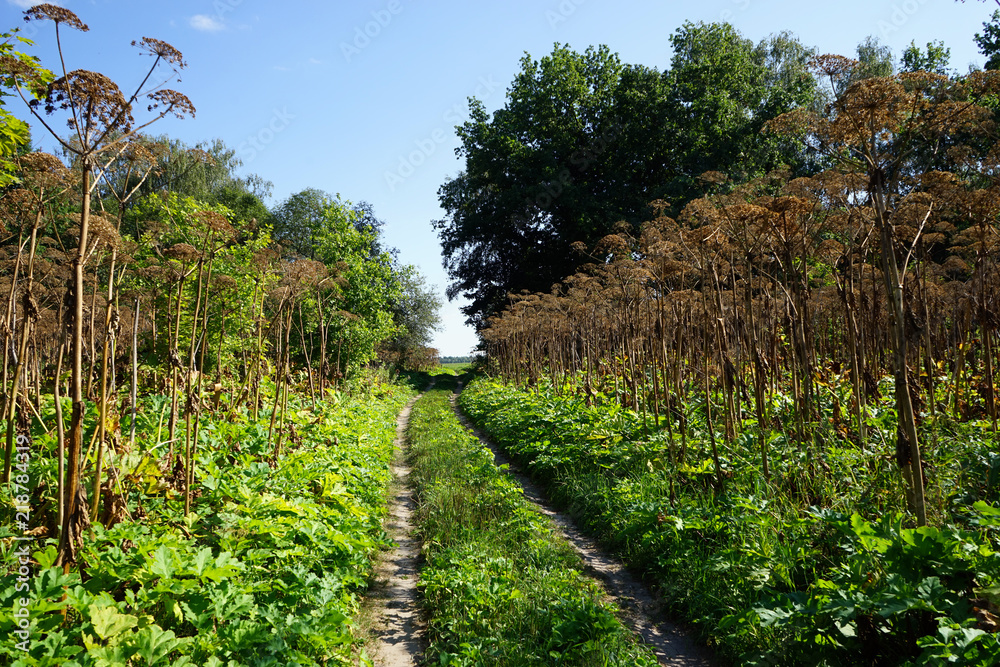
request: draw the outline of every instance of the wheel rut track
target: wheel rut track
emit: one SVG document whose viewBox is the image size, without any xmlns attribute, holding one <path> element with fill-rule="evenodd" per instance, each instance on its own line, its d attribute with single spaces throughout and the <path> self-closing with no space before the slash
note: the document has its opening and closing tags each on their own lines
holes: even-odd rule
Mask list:
<svg viewBox="0 0 1000 667">
<path fill-rule="evenodd" d="M 376 566 L 375 581 L 369 596 L 372 602 L 375 622 L 372 633 L 377 641 L 374 663 L 380 667 L 415 667 L 420 665 L 426 648 L 426 628 L 422 618 L 417 585 L 421 564 L 421 544 L 413 524 L 413 516 L 416 511 L 416 504 L 409 479 L 410 469 L 404 455 L 405 434 L 412 408 L 419 396 L 410 401 L 398 415 L 392 467 L 395 494 L 389 505 L 389 512 L 384 527 L 396 546 L 393 552 Z"/>
<path fill-rule="evenodd" d="M 491 450 L 498 465 L 507 465 L 511 475 L 523 488 L 525 496 L 547 516 L 580 556 L 588 573 L 603 583 L 605 590 L 621 609 L 623 622 L 653 650 L 661 665 L 672 667 L 709 667 L 718 664 L 708 649 L 700 645 L 683 629 L 666 618 L 662 604 L 644 583 L 632 575 L 620 561 L 609 555 L 593 540 L 581 532 L 569 517 L 553 509 L 541 488 L 528 478 L 497 444 L 471 423 L 458 407 L 456 400 L 462 389 L 461 382 L 451 400 L 454 411 L 460 421 L 468 428 Z"/>
</svg>

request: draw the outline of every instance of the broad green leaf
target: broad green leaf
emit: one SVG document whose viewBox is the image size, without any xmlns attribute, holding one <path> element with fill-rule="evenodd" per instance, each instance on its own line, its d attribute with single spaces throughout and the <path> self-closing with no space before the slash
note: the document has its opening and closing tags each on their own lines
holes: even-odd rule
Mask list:
<svg viewBox="0 0 1000 667">
<path fill-rule="evenodd" d="M 34 582 L 35 596 L 38 600 L 50 598 L 56 598 L 61 596 L 65 588 L 80 583 L 80 578 L 78 573 L 74 572 L 68 575 L 64 573 L 62 567 L 50 567 L 39 572 L 36 576 Z"/>
<path fill-rule="evenodd" d="M 148 569 L 152 574 L 165 579 L 171 578 L 175 572 L 173 550 L 165 545 L 161 545 L 153 554 L 152 560 L 148 563 Z"/>
<path fill-rule="evenodd" d="M 210 547 L 204 547 L 196 553 L 192 563 L 194 573 L 198 576 L 201 577 L 208 566 L 213 562 L 212 551 Z"/>
<path fill-rule="evenodd" d="M 104 640 L 110 639 L 137 626 L 139 620 L 136 616 L 121 614 L 116 607 L 90 607 L 89 613 L 94 630 L 99 637 Z"/>
<path fill-rule="evenodd" d="M 136 657 L 142 659 L 147 667 L 153 667 L 160 664 L 167 664 L 170 653 L 190 642 L 191 638 L 178 639 L 172 630 L 164 630 L 156 625 L 151 625 L 136 633 L 131 644 L 136 648 Z"/>
<path fill-rule="evenodd" d="M 241 563 L 233 558 L 229 552 L 222 552 L 215 560 L 213 565 L 205 569 L 202 574 L 202 577 L 218 583 L 238 573 L 242 567 Z"/>
<path fill-rule="evenodd" d="M 58 555 L 58 551 L 54 545 L 48 545 L 44 551 L 37 551 L 32 554 L 38 564 L 39 569 L 46 569 L 54 567 Z"/>
<path fill-rule="evenodd" d="M 94 660 L 94 667 L 129 667 L 129 662 L 128 655 L 126 650 L 123 646 L 117 645 L 111 646 L 94 646 L 88 647 L 86 656 Z"/>
</svg>

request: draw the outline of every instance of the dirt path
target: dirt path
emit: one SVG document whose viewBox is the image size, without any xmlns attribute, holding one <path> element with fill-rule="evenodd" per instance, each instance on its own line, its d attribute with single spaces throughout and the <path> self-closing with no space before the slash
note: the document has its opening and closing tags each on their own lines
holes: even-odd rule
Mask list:
<svg viewBox="0 0 1000 667">
<path fill-rule="evenodd" d="M 583 534 L 567 516 L 553 510 L 541 489 L 522 473 L 497 445 L 471 424 L 454 403 L 462 384 L 452 398 L 452 403 L 460 421 L 471 430 L 493 452 L 497 465 L 507 464 L 512 475 L 522 486 L 526 497 L 538 506 L 541 512 L 548 516 L 582 558 L 587 571 L 603 583 L 606 590 L 622 611 L 624 622 L 653 649 L 661 665 L 682 667 L 695 666 L 709 667 L 716 664 L 708 650 L 695 642 L 685 631 L 668 620 L 665 616 L 661 605 L 646 585 L 632 575 L 621 562 L 605 553 L 593 540 Z"/>
<path fill-rule="evenodd" d="M 375 620 L 372 633 L 379 640 L 374 661 L 378 667 L 417 667 L 425 650 L 425 629 L 420 614 L 417 584 L 419 576 L 420 542 L 416 536 L 412 523 L 412 515 L 416 508 L 408 478 L 410 471 L 402 451 L 407 424 L 415 398 L 408 403 L 398 416 L 394 460 L 392 466 L 395 493 L 390 505 L 385 529 L 396 545 L 396 549 L 377 565 L 375 571 L 375 582 L 370 591 L 369 598 L 372 602 L 372 615 Z"/>
</svg>

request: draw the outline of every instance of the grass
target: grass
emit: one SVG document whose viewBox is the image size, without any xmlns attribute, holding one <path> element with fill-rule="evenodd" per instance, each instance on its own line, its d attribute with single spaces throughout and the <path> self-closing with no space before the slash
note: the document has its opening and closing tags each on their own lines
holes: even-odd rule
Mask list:
<svg viewBox="0 0 1000 667">
<path fill-rule="evenodd" d="M 439 376 L 436 387 L 414 406 L 409 429 L 410 453 L 420 506 L 418 517 L 427 562 L 421 576 L 425 602 L 430 618 L 428 664 L 467 665 L 656 665 L 655 659 L 617 620 L 614 607 L 603 600 L 600 587 L 580 573 L 581 563 L 570 547 L 555 534 L 549 522 L 526 501 L 519 486 L 494 464 L 491 453 L 459 423 L 448 402 L 456 381 L 448 376 Z"/>
<path fill-rule="evenodd" d="M 444 368 L 454 371 L 456 374 L 460 374 L 471 367 L 473 364 L 466 362 L 459 363 L 445 363 L 439 364 Z"/>
</svg>

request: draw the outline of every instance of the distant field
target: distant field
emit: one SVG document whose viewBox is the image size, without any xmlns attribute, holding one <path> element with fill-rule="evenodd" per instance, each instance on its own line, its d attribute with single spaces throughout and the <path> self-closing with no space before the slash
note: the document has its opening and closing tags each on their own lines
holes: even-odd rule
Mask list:
<svg viewBox="0 0 1000 667">
<path fill-rule="evenodd" d="M 442 367 L 457 372 L 455 373 L 461 372 L 465 370 L 471 366 L 471 363 L 465 362 L 461 362 L 459 363 L 442 363 L 441 365 Z"/>
</svg>

